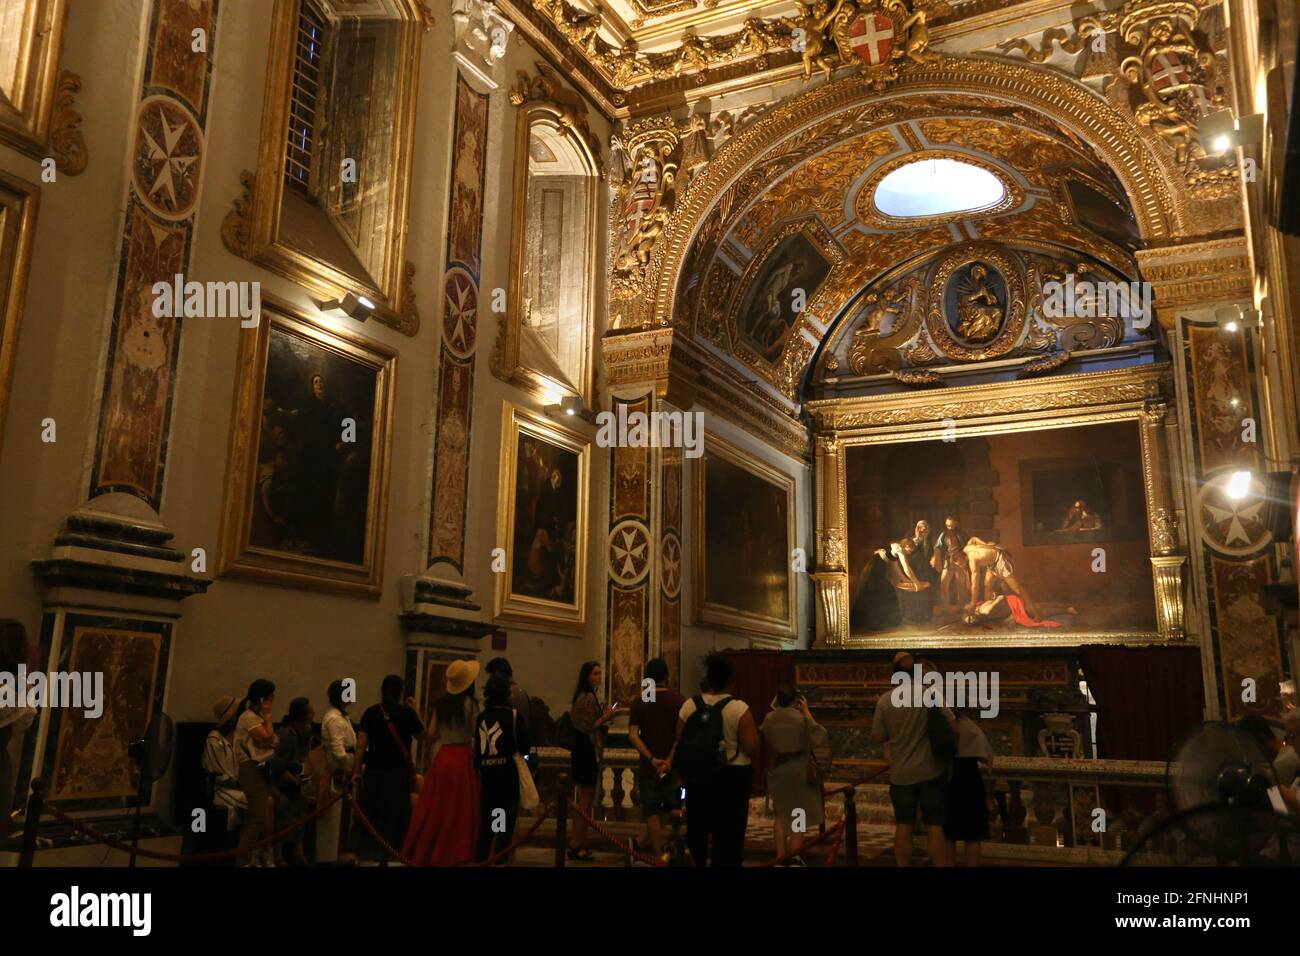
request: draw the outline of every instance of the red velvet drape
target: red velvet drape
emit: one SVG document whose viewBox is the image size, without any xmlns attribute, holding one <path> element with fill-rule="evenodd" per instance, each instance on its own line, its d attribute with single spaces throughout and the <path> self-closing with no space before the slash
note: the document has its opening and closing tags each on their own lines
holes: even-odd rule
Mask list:
<svg viewBox="0 0 1300 956">
<path fill-rule="evenodd" d="M 787 652 L 759 650 L 729 650 L 723 652 L 735 665 L 736 675 L 730 694 L 748 703 L 758 727 L 769 712 L 778 686 L 784 683 L 794 685 L 794 660 Z M 765 792 L 765 774 L 760 771 L 767 763 L 766 750 L 764 746 L 757 767 L 761 769 L 755 775 L 755 793 Z"/>
<path fill-rule="evenodd" d="M 1125 647 L 1090 645 L 1080 648 L 1081 663 L 1089 689 L 1097 704 L 1097 744 L 1099 757 L 1108 759 L 1167 760 L 1180 740 L 1201 725 L 1204 702 L 1200 651 L 1195 647 Z"/>
</svg>

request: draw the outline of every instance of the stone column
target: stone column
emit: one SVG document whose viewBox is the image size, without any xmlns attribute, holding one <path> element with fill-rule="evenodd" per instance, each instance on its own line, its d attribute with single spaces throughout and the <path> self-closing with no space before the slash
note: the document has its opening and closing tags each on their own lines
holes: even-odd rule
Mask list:
<svg viewBox="0 0 1300 956">
<path fill-rule="evenodd" d="M 817 534 L 816 569 L 812 575 L 817 597 L 817 642 L 827 646 L 843 646 L 849 637 L 849 579 L 847 563 L 847 537 L 844 474 L 844 447 L 834 436 L 817 436 L 815 470 Z"/>
<path fill-rule="evenodd" d="M 1252 712 L 1277 711 L 1283 658 L 1276 619 L 1266 612 L 1260 600 L 1264 587 L 1276 580 L 1277 568 L 1271 532 L 1266 525 L 1265 477 L 1276 451 L 1261 397 L 1263 391 L 1260 332 L 1252 315 L 1253 293 L 1244 239 L 1182 244 L 1138 254 L 1142 273 L 1154 285 L 1157 319 L 1171 331 L 1180 420 L 1186 423 L 1182 467 L 1191 568 L 1191 593 L 1195 598 L 1205 675 L 1207 716 L 1231 719 Z M 1157 576 L 1171 573 L 1159 563 L 1161 545 L 1152 535 Z M 1250 478 L 1233 489 L 1241 495 L 1228 494 L 1237 473 L 1249 472 Z"/>
<path fill-rule="evenodd" d="M 49 802 L 65 810 L 123 811 L 137 800 L 128 745 L 161 712 L 168 683 L 171 651 L 182 599 L 208 589 L 207 552 L 177 550 L 159 512 L 164 493 L 181 324 L 177 316 L 155 315 L 153 285 L 188 273 L 195 220 L 204 176 L 211 61 L 216 42 L 215 0 L 153 0 L 144 47 L 136 52 L 146 61 L 124 164 L 127 181 L 121 203 L 125 210 L 116 292 L 109 320 L 106 351 L 86 498 L 66 519 L 47 556 L 31 563 L 45 591 L 40 644 L 46 670 L 102 674 L 104 712 L 92 718 L 76 708 L 45 708 L 26 738 L 18 791 L 19 800 L 34 776 L 50 776 Z"/>
</svg>

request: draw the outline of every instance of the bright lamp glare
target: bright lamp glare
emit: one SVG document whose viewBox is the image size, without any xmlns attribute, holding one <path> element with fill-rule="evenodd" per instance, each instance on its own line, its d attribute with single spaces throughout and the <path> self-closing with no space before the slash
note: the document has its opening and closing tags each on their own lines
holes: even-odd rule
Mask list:
<svg viewBox="0 0 1300 956">
<path fill-rule="evenodd" d="M 1225 326 L 1225 331 L 1230 333 L 1234 333 L 1238 331 L 1240 327 L 1236 321 L 1229 321 Z"/>
<path fill-rule="evenodd" d="M 1224 135 L 1220 135 L 1213 140 L 1212 145 L 1214 152 L 1222 152 L 1227 150 L 1230 145 L 1230 140 L 1228 136 Z"/>
<path fill-rule="evenodd" d="M 1252 479 L 1252 472 L 1245 470 L 1233 472 L 1228 482 L 1226 491 L 1228 496 L 1234 500 L 1243 498 L 1248 494 Z"/>
</svg>

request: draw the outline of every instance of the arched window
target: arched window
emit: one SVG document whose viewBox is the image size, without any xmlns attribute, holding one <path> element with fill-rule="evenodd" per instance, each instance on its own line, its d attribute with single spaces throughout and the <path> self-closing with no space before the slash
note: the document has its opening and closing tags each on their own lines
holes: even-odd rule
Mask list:
<svg viewBox="0 0 1300 956">
<path fill-rule="evenodd" d="M 598 279 L 597 189 L 600 170 L 591 140 L 574 120 L 573 105 L 529 98 L 520 104 L 515 154 L 527 160 L 518 164 L 515 183 L 510 288 L 498 375 L 534 391 L 549 403 L 567 395 L 577 396 L 589 407 L 591 401 L 595 304 L 599 296 Z"/>
</svg>

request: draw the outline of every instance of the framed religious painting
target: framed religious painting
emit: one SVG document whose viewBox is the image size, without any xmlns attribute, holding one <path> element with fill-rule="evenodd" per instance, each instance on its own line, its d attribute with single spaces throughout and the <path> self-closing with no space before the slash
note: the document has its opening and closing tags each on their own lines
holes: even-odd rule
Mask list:
<svg viewBox="0 0 1300 956">
<path fill-rule="evenodd" d="M 422 33 L 431 24 L 430 11 L 421 0 L 359 4 L 342 0 L 274 0 L 258 170 L 241 175 L 245 193 L 222 224 L 222 239 L 231 251 L 299 284 L 319 300 L 335 302 L 349 294 L 366 301 L 376 319 L 411 336 L 419 327 L 411 286 L 414 269 L 405 259 L 413 140 Z"/>
<path fill-rule="evenodd" d="M 80 90 L 81 81 L 74 73 L 58 70 L 68 0 L 6 0 L 2 6 L 3 22 L 0 26 L 0 141 L 37 160 L 53 159 L 59 172 L 74 175 L 84 172 L 88 157 L 86 146 L 78 126 L 81 118 L 72 107 L 73 97 Z"/>
<path fill-rule="evenodd" d="M 498 496 L 498 547 L 504 549 L 504 570 L 496 575 L 495 620 L 581 633 L 585 620 L 590 439 L 520 407 L 503 402 L 501 468 Z"/>
<path fill-rule="evenodd" d="M 20 324 L 23 316 L 28 272 L 31 256 L 40 192 L 38 186 L 0 171 L 0 447 L 2 447 L 8 407 L 9 390 L 15 365 Z"/>
<path fill-rule="evenodd" d="M 792 639 L 796 634 L 796 585 L 791 563 L 795 534 L 795 479 L 715 436 L 707 436 L 704 455 L 696 462 L 694 476 L 695 529 L 694 580 L 694 613 L 698 622 L 769 636 Z"/>
<path fill-rule="evenodd" d="M 1147 471 L 1139 419 L 1129 418 L 1053 428 L 1027 423 L 1016 429 L 964 434 L 960 428 L 950 440 L 848 442 L 844 455 L 849 621 L 853 636 L 891 642 L 1002 645 L 1151 639 L 1157 635 L 1157 615 L 1151 545 L 1148 535 Z"/>
<path fill-rule="evenodd" d="M 221 573 L 286 585 L 379 596 L 388 495 L 396 352 L 348 332 L 325 328 L 284 303 L 265 297 L 261 323 L 241 331 L 241 372 L 237 388 L 222 544 Z"/>
</svg>

